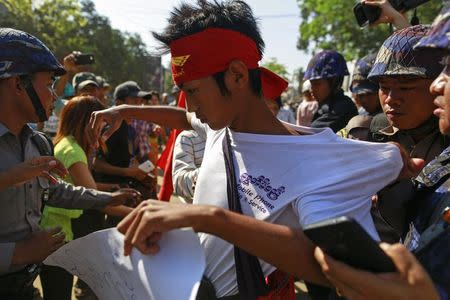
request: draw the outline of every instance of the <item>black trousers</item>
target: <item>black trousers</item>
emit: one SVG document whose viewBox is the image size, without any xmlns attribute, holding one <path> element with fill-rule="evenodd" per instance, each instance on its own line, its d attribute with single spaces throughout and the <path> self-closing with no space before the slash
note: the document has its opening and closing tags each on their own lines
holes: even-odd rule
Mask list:
<svg viewBox="0 0 450 300">
<path fill-rule="evenodd" d="M 19 271 L 3 275 L 0 276 L 0 299 L 17 300 L 33 300 L 35 289 L 33 286 L 33 283 L 38 275 L 41 269 L 41 265 L 30 265 Z"/>
<path fill-rule="evenodd" d="M 71 300 L 72 289 L 73 281 L 73 275 L 68 272 L 62 268 L 53 266 L 44 265 L 40 273 L 40 277 L 43 291 L 44 300 Z"/>
<path fill-rule="evenodd" d="M 19 292 L 9 292 L 3 291 L 5 292 L 0 292 L 0 299 L 17 300 L 33 300 L 34 296 L 34 287 L 28 287 Z"/>
</svg>

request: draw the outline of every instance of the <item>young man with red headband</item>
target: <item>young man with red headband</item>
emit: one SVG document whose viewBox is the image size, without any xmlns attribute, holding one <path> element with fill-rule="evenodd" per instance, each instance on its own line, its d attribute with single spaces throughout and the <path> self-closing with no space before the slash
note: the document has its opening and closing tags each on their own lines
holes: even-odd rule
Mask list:
<svg viewBox="0 0 450 300">
<path fill-rule="evenodd" d="M 217 297 L 236 298 L 239 292 L 241 299 L 255 299 L 261 290 L 248 286 L 248 273 L 242 272 L 243 249 L 263 259 L 258 261 L 259 269 L 249 273 L 266 276 L 275 270 L 274 266 L 314 282 L 327 284 L 313 260 L 311 244 L 297 228 L 318 221 L 343 215 L 351 216 L 358 220 L 374 238 L 378 238 L 370 216 L 371 196 L 381 188 L 397 178 L 402 167 L 401 155 L 395 146 L 390 144 L 372 144 L 340 139 L 329 129 L 314 129 L 296 126 L 278 121 L 265 104 L 262 94 L 262 85 L 266 90 L 286 88 L 286 82 L 272 72 L 258 66 L 264 46 L 257 24 L 249 6 L 242 1 L 207 2 L 199 1 L 197 5 L 183 4 L 171 14 L 168 26 L 162 34 L 153 35 L 171 51 L 173 79 L 186 95 L 187 110 L 164 106 L 139 107 L 121 106 L 94 113 L 91 119 L 92 130 L 98 137 L 106 121 L 110 126 L 105 138 L 118 127 L 123 119 L 142 119 L 174 128 L 193 129 L 207 136 L 204 159 L 198 176 L 193 205 L 172 204 L 149 200 L 145 202 L 118 226 L 125 235 L 125 255 L 135 246 L 144 253 L 156 253 L 159 249 L 157 244 L 162 232 L 176 228 L 193 227 L 199 234 L 207 259 L 205 275 L 213 285 Z"/>
</svg>

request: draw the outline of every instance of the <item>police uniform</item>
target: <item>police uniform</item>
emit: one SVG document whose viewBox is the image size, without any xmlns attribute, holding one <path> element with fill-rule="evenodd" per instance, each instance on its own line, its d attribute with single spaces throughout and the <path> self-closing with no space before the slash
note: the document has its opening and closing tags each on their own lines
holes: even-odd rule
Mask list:
<svg viewBox="0 0 450 300">
<path fill-rule="evenodd" d="M 408 219 L 410 224 L 408 233 L 405 238 L 405 242 L 410 250 L 414 251 L 415 255 L 431 277 L 440 297 L 445 300 L 450 299 L 450 215 L 448 209 L 450 205 L 450 147 L 442 152 L 437 158 L 428 164 L 414 181 L 417 194 L 410 208 Z M 432 29 L 427 36 L 421 39 L 415 48 L 424 50 L 428 56 L 433 53 L 440 53 L 445 52 L 448 56 L 450 49 L 450 3 L 446 3 L 440 15 L 435 19 Z"/>
<path fill-rule="evenodd" d="M 414 186 L 411 180 L 401 180 L 379 192 L 377 205 L 372 210 L 372 215 L 378 231 L 382 240 L 386 242 L 393 243 L 400 241 L 401 233 L 407 229 L 405 220 L 408 203 L 413 197 L 415 193 Z M 378 131 L 378 137 L 383 137 L 383 141 L 393 141 L 399 143 L 409 152 L 411 157 L 422 158 L 427 163 L 437 157 L 449 144 L 450 139 L 439 132 L 438 122 L 437 118 L 433 116 L 426 122 L 413 130 L 400 130 L 391 126 Z M 414 135 L 422 136 L 419 142 L 414 142 Z"/>
<path fill-rule="evenodd" d="M 358 95 L 362 95 L 378 93 L 379 87 L 378 83 L 367 79 L 369 73 L 372 68 L 376 58 L 376 55 L 370 54 L 362 58 L 357 61 L 354 68 L 351 81 L 350 90 L 353 94 Z M 377 111 L 371 113 L 367 112 L 370 116 L 374 116 L 379 113 L 382 113 L 382 109 L 379 104 Z"/>
<path fill-rule="evenodd" d="M 330 127 L 335 133 L 346 126 L 350 119 L 358 114 L 356 107 L 352 100 L 349 97 L 345 96 L 341 88 L 336 86 L 329 96 L 320 103 L 317 111 L 314 115 L 310 126 L 317 128 Z M 309 63 L 303 80 L 309 80 L 328 79 L 326 80 L 336 79 L 336 82 L 342 82 L 343 77 L 349 75 L 349 74 L 345 60 L 341 54 L 335 51 L 325 50 L 315 55 Z"/>
<path fill-rule="evenodd" d="M 39 224 L 43 205 L 47 203 L 55 207 L 74 208 L 102 208 L 111 200 L 111 194 L 73 186 L 65 183 L 51 184 L 46 178 L 38 177 L 26 182 L 0 190 L 0 299 L 32 299 L 33 295 L 32 284 L 39 271 L 39 264 L 28 265 L 12 265 L 12 259 L 16 243 L 28 238 L 32 233 L 40 230 Z M 21 31 L 8 28 L 0 28 L 0 79 L 6 79 L 15 76 L 22 76 L 25 90 L 40 121 L 45 121 L 47 117 L 41 102 L 32 84 L 30 75 L 36 72 L 48 71 L 60 76 L 66 72 L 51 52 L 43 43 L 33 36 Z M 27 160 L 43 155 L 51 155 L 50 144 L 42 135 L 25 125 L 18 135 L 13 134 L 0 120 L 0 172 L 6 172 L 10 169 Z"/>
<path fill-rule="evenodd" d="M 375 82 L 383 78 L 394 78 L 400 76 L 415 78 L 433 79 L 438 76 L 442 68 L 440 62 L 442 58 L 442 53 L 433 53 L 425 55 L 422 50 L 413 49 L 418 41 L 425 36 L 430 29 L 430 26 L 418 25 L 397 31 L 384 42 L 377 55 L 367 79 Z M 411 180 L 402 180 L 391 185 L 379 192 L 377 206 L 372 211 L 374 222 L 383 241 L 392 243 L 399 242 L 402 233 L 406 228 L 406 209 L 415 192 Z M 416 128 L 408 130 L 400 130 L 391 126 L 378 131 L 377 136 L 379 140 L 399 142 L 410 153 L 412 157 L 421 158 L 428 162 L 432 160 L 448 146 L 448 139 L 440 134 L 437 117 L 431 116 L 428 120 Z"/>
<path fill-rule="evenodd" d="M 449 216 L 450 208 L 450 147 L 442 152 L 438 157 L 426 166 L 415 180 L 415 184 L 416 196 L 409 206 L 409 230 L 406 236 L 404 237 L 406 246 L 415 253 L 418 259 L 427 271 L 432 279 L 442 299 L 449 299 L 450 295 L 450 220 Z"/>
<path fill-rule="evenodd" d="M 342 90 L 340 91 L 324 100 L 323 103 L 319 104 L 319 107 L 316 113 L 314 114 L 312 122 L 310 126 L 316 128 L 330 127 L 334 132 L 338 132 L 340 129 L 344 128 L 347 124 L 354 116 L 359 115 L 355 105 L 349 97 L 345 96 Z"/>
</svg>

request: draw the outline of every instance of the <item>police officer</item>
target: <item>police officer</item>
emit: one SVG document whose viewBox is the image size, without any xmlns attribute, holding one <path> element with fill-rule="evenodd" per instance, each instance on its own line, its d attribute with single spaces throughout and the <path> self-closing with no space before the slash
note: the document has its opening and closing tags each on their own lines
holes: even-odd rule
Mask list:
<svg viewBox="0 0 450 300">
<path fill-rule="evenodd" d="M 430 83 L 440 74 L 442 54 L 438 53 L 425 54 L 422 50 L 413 49 L 414 45 L 430 30 L 429 26 L 417 25 L 397 31 L 385 41 L 379 51 L 368 79 L 378 83 L 380 87 L 379 98 L 385 116 L 391 125 L 376 132 L 377 140 L 398 142 L 410 153 L 411 157 L 422 158 L 428 163 L 444 150 L 448 145 L 448 138 L 439 133 L 438 120 L 433 114 L 435 107 L 433 103 L 434 96 L 429 91 Z M 390 243 L 399 242 L 401 234 L 405 229 L 405 217 L 408 201 L 412 198 L 414 191 L 411 180 L 404 180 L 396 183 L 378 193 L 378 200 L 373 211 L 373 216 L 382 240 Z"/>
<path fill-rule="evenodd" d="M 106 205 L 118 205 L 129 199 L 136 199 L 137 193 L 129 190 L 112 193 L 107 193 L 76 187 L 63 183 L 51 183 L 45 176 L 31 178 L 0 190 L 0 299 L 32 299 L 34 290 L 32 284 L 39 271 L 39 264 L 50 254 L 63 244 L 64 237 L 58 228 L 45 231 L 39 228 L 42 206 L 47 203 L 57 207 L 74 208 L 100 208 Z M 51 154 L 50 143 L 40 134 L 32 130 L 26 123 L 45 122 L 50 114 L 55 97 L 52 87 L 54 76 L 63 75 L 65 71 L 48 48 L 40 40 L 24 32 L 7 28 L 0 28 L 0 101 L 2 108 L 0 112 L 0 173 L 13 169 L 24 162 L 35 161 L 37 157 Z"/>
<path fill-rule="evenodd" d="M 352 77 L 352 81 L 350 86 L 350 90 L 354 96 L 355 102 L 360 104 L 364 109 L 370 116 L 374 116 L 377 114 L 382 112 L 378 96 L 378 91 L 379 87 L 377 83 L 369 80 L 368 81 L 367 77 L 375 61 L 376 55 L 370 54 L 357 61 Z"/>
<path fill-rule="evenodd" d="M 330 281 L 335 285 L 344 296 L 356 300 L 370 300 L 374 299 L 397 300 L 433 300 L 450 298 L 450 203 L 450 147 L 444 150 L 438 157 L 427 165 L 415 180 L 416 194 L 414 209 L 410 210 L 411 224 L 405 243 L 409 250 L 413 251 L 415 257 L 401 245 L 383 246 L 384 251 L 392 258 L 398 269 L 398 273 L 384 274 L 373 274 L 369 272 L 357 270 L 342 263 L 337 262 L 323 254 L 320 250 L 316 250 L 316 257 Z M 425 56 L 429 57 L 437 52 L 445 52 L 450 56 L 450 7 L 447 5 L 436 19 L 433 29 L 425 38 L 421 39 L 415 49 L 422 49 Z M 432 84 L 430 90 L 436 97 L 434 101 L 438 108 L 435 113 L 439 118 L 439 126 L 441 134 L 450 135 L 450 60 L 446 57 L 444 70 Z"/>
<path fill-rule="evenodd" d="M 335 51 L 326 50 L 319 53 L 314 56 L 309 63 L 303 79 L 311 81 L 311 92 L 314 100 L 318 101 L 319 106 L 317 111 L 314 115 L 310 126 L 316 128 L 329 127 L 335 132 L 345 127 L 349 120 L 354 116 L 358 114 L 356 107 L 353 102 L 349 97 L 345 96 L 341 87 L 345 76 L 349 74 L 345 60 L 342 55 Z"/>
</svg>

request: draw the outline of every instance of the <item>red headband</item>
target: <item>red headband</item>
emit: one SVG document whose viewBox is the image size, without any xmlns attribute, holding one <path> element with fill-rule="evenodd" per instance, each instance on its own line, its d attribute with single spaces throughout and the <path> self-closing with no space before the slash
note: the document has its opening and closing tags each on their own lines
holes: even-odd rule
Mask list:
<svg viewBox="0 0 450 300">
<path fill-rule="evenodd" d="M 261 57 L 254 41 L 248 37 L 236 31 L 226 29 L 214 28 L 210 28 L 195 34 L 190 35 L 174 41 L 170 45 L 172 60 L 172 73 L 174 82 L 178 85 L 193 80 L 199 79 L 226 70 L 230 62 L 235 59 L 242 61 L 250 69 L 254 69 L 259 68 L 258 63 L 261 59 Z M 264 97 L 271 99 L 278 97 L 286 88 L 288 84 L 286 81 L 274 73 L 264 68 L 260 68 L 261 73 Z"/>
</svg>

